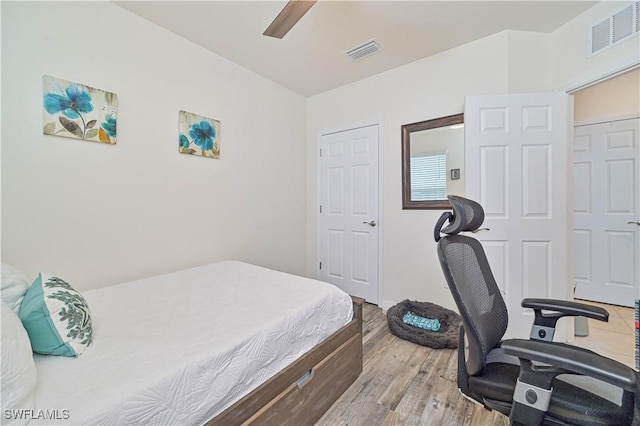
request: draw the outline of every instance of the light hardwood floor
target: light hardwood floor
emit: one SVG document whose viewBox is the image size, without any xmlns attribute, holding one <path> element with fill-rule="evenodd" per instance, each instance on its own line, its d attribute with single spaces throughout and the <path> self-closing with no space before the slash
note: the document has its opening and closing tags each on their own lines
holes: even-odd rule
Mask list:
<svg viewBox="0 0 640 426">
<path fill-rule="evenodd" d="M 487 410 L 462 397 L 456 387 L 456 350 L 447 349 L 437 350 L 417 345 L 393 336 L 389 331 L 385 314 L 375 305 L 365 304 L 363 312 L 363 372 L 353 385 L 344 393 L 316 424 L 320 426 L 401 425 L 508 425 L 508 417 Z M 610 322 L 606 323 L 589 320 L 590 330 L 589 337 L 577 338 L 573 343 L 593 350 L 633 366 L 629 350 L 634 345 L 633 324 L 633 309 L 601 305 L 610 312 Z"/>
<path fill-rule="evenodd" d="M 456 350 L 448 349 L 437 350 L 411 343 L 390 334 L 385 314 L 375 305 L 365 304 L 363 314 L 363 372 L 353 385 L 344 393 L 315 425 L 369 426 L 382 425 L 508 425 L 508 419 L 499 413 L 486 410 L 462 397 L 456 387 Z"/>
</svg>

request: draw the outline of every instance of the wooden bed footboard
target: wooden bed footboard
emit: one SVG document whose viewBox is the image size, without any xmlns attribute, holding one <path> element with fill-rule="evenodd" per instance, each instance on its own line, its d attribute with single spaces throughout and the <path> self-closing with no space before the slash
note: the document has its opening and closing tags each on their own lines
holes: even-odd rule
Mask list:
<svg viewBox="0 0 640 426">
<path fill-rule="evenodd" d="M 287 367 L 208 422 L 205 426 L 252 425 L 311 425 L 323 415 L 326 411 L 358 377 L 362 370 L 362 306 L 365 300 L 352 296 L 354 315 L 352 321 L 327 338 Z"/>
</svg>

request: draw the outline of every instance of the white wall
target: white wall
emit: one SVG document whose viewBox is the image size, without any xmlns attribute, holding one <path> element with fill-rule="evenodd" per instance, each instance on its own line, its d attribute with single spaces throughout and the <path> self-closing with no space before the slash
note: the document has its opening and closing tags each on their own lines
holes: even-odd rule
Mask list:
<svg viewBox="0 0 640 426">
<path fill-rule="evenodd" d="M 305 272 L 306 226 L 305 219 L 305 99 L 108 2 L 2 2 L 2 258 L 33 277 L 39 270 L 59 274 L 81 290 L 232 258 L 300 274 Z M 119 97 L 118 144 L 114 146 L 42 135 L 42 74 L 47 74 L 117 93 Z M 218 161 L 177 153 L 178 111 L 182 109 L 221 120 L 221 157 Z"/>
<path fill-rule="evenodd" d="M 375 122 L 382 123 L 382 236 L 384 243 L 382 303 L 412 298 L 453 306 L 437 261 L 430 231 L 441 211 L 401 210 L 400 125 L 461 112 L 466 95 L 551 90 L 638 58 L 638 38 L 586 60 L 586 27 L 629 3 L 602 2 L 551 34 L 506 31 L 305 100 L 256 75 L 111 4 L 103 2 L 2 3 L 2 258 L 30 274 L 43 270 L 62 275 L 81 288 L 90 288 L 232 257 L 292 272 L 317 276 L 317 152 L 319 134 Z M 120 100 L 118 145 L 109 146 L 41 135 L 42 74 L 48 74 L 115 92 Z M 177 154 L 177 113 L 180 108 L 222 120 L 222 148 L 220 161 Z"/>
<path fill-rule="evenodd" d="M 552 90 L 549 66 L 550 57 L 549 48 L 549 34 L 520 31 L 508 31 L 508 89 L 509 93 L 525 93 Z"/>
<path fill-rule="evenodd" d="M 508 88 L 508 33 L 504 32 L 413 63 L 310 98 L 307 104 L 308 229 L 308 274 L 315 277 L 317 270 L 317 207 L 318 187 L 317 172 L 319 135 L 334 130 L 346 129 L 360 124 L 378 122 L 382 124 L 382 159 L 380 168 L 383 175 L 382 198 L 383 216 L 377 220 L 381 224 L 384 262 L 383 267 L 381 305 L 389 305 L 406 298 L 430 301 L 451 308 L 455 306 L 447 288 L 437 258 L 432 234 L 435 223 L 442 212 L 437 210 L 402 210 L 401 175 L 401 125 L 462 112 L 465 96 L 473 94 L 504 93 Z"/>
<path fill-rule="evenodd" d="M 383 214 L 379 221 L 382 227 L 383 263 L 381 304 L 385 307 L 406 298 L 429 301 L 453 308 L 453 302 L 445 285 L 435 251 L 431 230 L 442 211 L 401 210 L 401 186 L 400 125 L 457 113 L 463 110 L 464 97 L 469 95 L 531 92 L 555 90 L 592 76 L 603 74 L 617 66 L 639 60 L 640 53 L 637 37 L 590 59 L 586 59 L 586 26 L 621 9 L 627 2 L 606 2 L 598 4 L 551 34 L 514 31 L 506 31 L 349 85 L 313 97 L 308 99 L 307 133 L 308 246 L 307 266 L 309 275 L 315 275 L 317 266 L 317 152 L 318 136 L 324 132 L 345 129 L 364 123 L 381 122 L 383 131 L 382 186 Z"/>
</svg>

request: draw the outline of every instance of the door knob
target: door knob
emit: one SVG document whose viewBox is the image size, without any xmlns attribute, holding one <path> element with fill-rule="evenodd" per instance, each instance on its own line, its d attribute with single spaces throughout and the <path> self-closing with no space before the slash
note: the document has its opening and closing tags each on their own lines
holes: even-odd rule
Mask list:
<svg viewBox="0 0 640 426">
<path fill-rule="evenodd" d="M 639 220 L 635 222 L 631 221 L 629 221 L 628 224 L 635 224 L 639 226 L 640 226 L 640 220 Z"/>
<path fill-rule="evenodd" d="M 371 220 L 370 222 L 362 222 L 363 224 L 367 224 L 372 227 L 375 227 L 376 225 L 376 224 L 375 220 Z"/>
</svg>

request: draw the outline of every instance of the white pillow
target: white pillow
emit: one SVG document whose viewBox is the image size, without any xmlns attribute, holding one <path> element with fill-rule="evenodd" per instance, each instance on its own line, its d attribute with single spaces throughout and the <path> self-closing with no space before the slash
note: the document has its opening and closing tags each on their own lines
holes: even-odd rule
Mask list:
<svg viewBox="0 0 640 426">
<path fill-rule="evenodd" d="M 1 303 L 1 354 L 0 361 L 1 367 L 0 371 L 2 411 L 2 424 L 27 424 L 29 419 L 24 416 L 16 415 L 24 418 L 21 420 L 5 413 L 13 410 L 33 410 L 35 406 L 36 368 L 30 343 L 27 333 L 18 317 L 6 303 Z"/>
<path fill-rule="evenodd" d="M 26 292 L 30 286 L 31 282 L 26 278 L 24 274 L 8 264 L 2 263 L 1 266 L 2 270 L 0 291 L 1 301 L 9 305 L 15 313 L 18 313 L 20 309 L 20 305 Z"/>
</svg>

